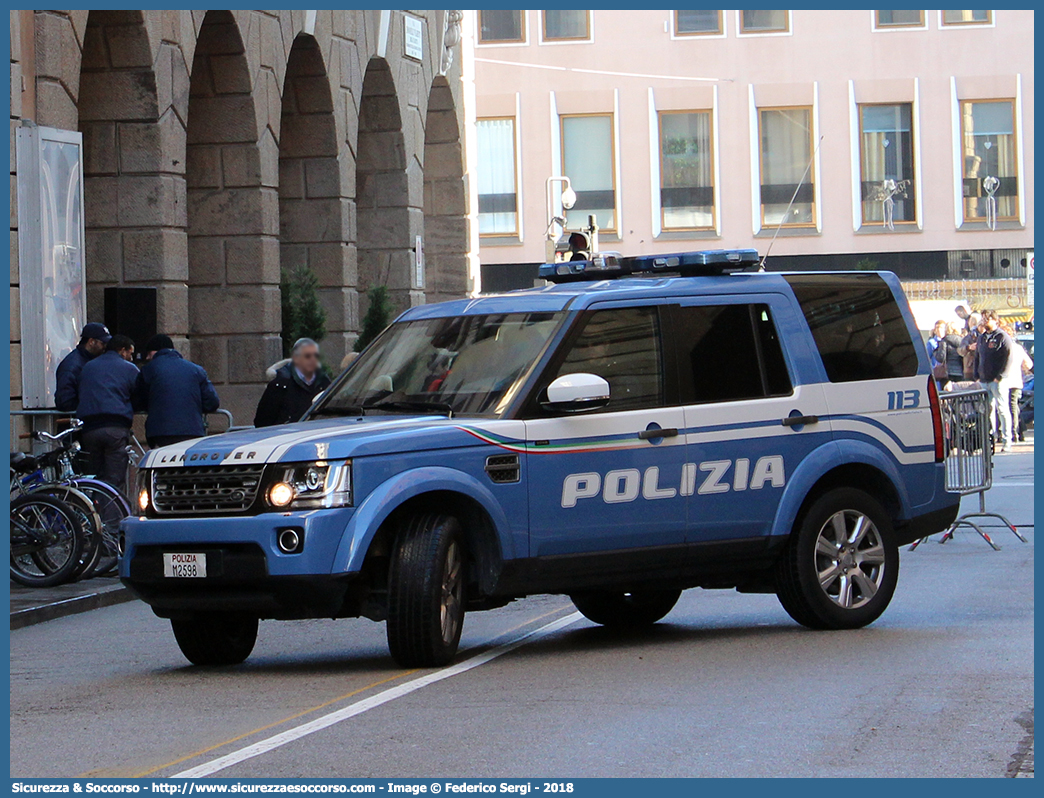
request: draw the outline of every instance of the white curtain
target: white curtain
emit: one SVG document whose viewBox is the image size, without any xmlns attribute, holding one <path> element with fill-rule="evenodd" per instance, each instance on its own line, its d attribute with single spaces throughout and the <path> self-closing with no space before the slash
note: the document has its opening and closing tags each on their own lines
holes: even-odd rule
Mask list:
<svg viewBox="0 0 1044 798">
<path fill-rule="evenodd" d="M 808 166 L 812 156 L 811 143 L 811 111 L 807 108 L 764 109 L 760 112 L 761 162 L 761 184 L 763 190 L 773 188 L 771 201 L 763 204 L 764 224 L 768 226 L 787 224 L 811 224 L 813 220 L 812 201 L 802 201 L 802 193 L 811 196 L 810 189 L 814 176 Z M 803 190 L 787 214 L 787 208 L 794 191 L 804 176 Z"/>
<path fill-rule="evenodd" d="M 562 117 L 562 146 L 564 175 L 570 178 L 571 186 L 578 196 L 576 204 L 566 215 L 568 226 L 573 229 L 586 226 L 589 214 L 595 214 L 601 228 L 614 228 L 614 210 L 615 206 L 613 164 L 614 159 L 612 121 L 612 115 Z"/>
<path fill-rule="evenodd" d="M 517 233 L 517 204 L 513 211 L 504 207 L 504 203 L 512 204 L 508 196 L 516 197 L 515 172 L 516 165 L 514 119 L 484 119 L 476 122 L 478 160 L 477 177 L 480 208 L 479 217 L 479 233 L 489 235 Z M 496 210 L 483 212 L 483 205 L 491 205 Z"/>
<path fill-rule="evenodd" d="M 963 104 L 963 148 L 966 185 L 965 216 L 969 219 L 986 219 L 987 194 L 981 182 L 988 176 L 996 177 L 1009 184 L 995 194 L 998 218 L 1014 218 L 1018 214 L 1017 195 L 1012 184 L 1016 182 L 1017 172 L 1014 132 L 1014 114 L 1013 103 L 1009 101 L 967 102 Z"/>
<path fill-rule="evenodd" d="M 862 133 L 861 152 L 861 179 L 866 190 L 872 184 L 878 187 L 885 180 L 912 181 L 912 140 L 911 129 L 912 109 L 910 104 L 866 105 L 860 107 Z M 893 198 L 894 204 L 893 217 L 894 221 L 914 221 L 912 182 L 907 187 L 904 198 L 898 195 Z M 868 192 L 863 202 L 863 222 L 883 222 L 883 205 L 880 197 Z"/>
<path fill-rule="evenodd" d="M 665 113 L 660 116 L 661 148 L 661 200 L 664 228 L 708 228 L 713 226 L 713 158 L 711 140 L 711 113 L 705 111 L 688 113 Z M 706 199 L 700 202 L 680 202 L 670 189 L 710 189 L 699 194 Z"/>
</svg>

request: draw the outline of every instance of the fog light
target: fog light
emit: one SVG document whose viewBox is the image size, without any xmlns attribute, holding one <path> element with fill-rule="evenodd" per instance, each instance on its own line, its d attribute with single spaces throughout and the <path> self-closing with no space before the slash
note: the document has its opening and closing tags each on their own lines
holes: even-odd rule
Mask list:
<svg viewBox="0 0 1044 798">
<path fill-rule="evenodd" d="M 138 495 L 138 504 L 141 512 L 144 512 L 148 509 L 150 500 L 149 493 L 147 488 L 143 488 Z"/>
<path fill-rule="evenodd" d="M 293 501 L 294 495 L 294 490 L 292 486 L 284 482 L 277 482 L 269 489 L 269 502 L 275 507 L 286 507 Z"/>
<path fill-rule="evenodd" d="M 279 534 L 277 540 L 279 548 L 285 553 L 293 553 L 298 550 L 301 542 L 300 537 L 297 531 L 293 529 L 284 529 Z"/>
</svg>

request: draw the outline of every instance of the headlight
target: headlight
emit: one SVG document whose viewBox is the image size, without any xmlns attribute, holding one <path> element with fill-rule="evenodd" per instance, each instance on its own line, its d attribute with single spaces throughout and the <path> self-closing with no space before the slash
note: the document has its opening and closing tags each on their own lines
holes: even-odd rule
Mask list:
<svg viewBox="0 0 1044 798">
<path fill-rule="evenodd" d="M 351 504 L 351 461 L 333 463 L 326 461 L 315 461 L 306 463 L 272 465 L 268 483 L 267 495 L 270 506 L 281 509 L 288 506 L 297 509 L 347 506 Z"/>
<path fill-rule="evenodd" d="M 150 501 L 150 492 L 151 480 L 149 471 L 143 469 L 138 471 L 137 478 L 137 483 L 136 502 L 138 511 L 143 514 L 149 509 Z"/>
</svg>

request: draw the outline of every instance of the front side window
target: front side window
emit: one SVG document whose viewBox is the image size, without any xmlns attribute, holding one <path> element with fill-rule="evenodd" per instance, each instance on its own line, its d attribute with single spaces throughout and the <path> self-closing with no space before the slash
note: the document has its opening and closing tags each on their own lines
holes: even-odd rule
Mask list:
<svg viewBox="0 0 1044 798">
<path fill-rule="evenodd" d="M 680 348 L 681 393 L 684 404 L 734 401 L 792 394 L 792 388 L 779 339 L 767 304 L 714 306 L 688 306 L 672 308 L 674 316 L 674 336 Z"/>
<path fill-rule="evenodd" d="M 615 412 L 662 406 L 664 402 L 664 378 L 660 337 L 659 313 L 657 307 L 635 307 L 593 311 L 582 323 L 583 327 L 570 346 L 561 365 L 551 379 L 574 373 L 591 373 L 606 379 L 610 387 L 610 402 L 602 411 Z"/>
<path fill-rule="evenodd" d="M 660 114 L 661 198 L 662 228 L 667 229 L 710 229 L 714 227 L 714 159 L 712 147 L 711 111 L 696 112 L 668 112 Z"/>
<path fill-rule="evenodd" d="M 943 25 L 961 25 L 988 24 L 992 23 L 992 11 L 988 10 L 943 10 Z"/>
<path fill-rule="evenodd" d="M 562 320 L 562 313 L 518 313 L 480 315 L 401 322 L 392 325 L 363 353 L 344 379 L 311 413 L 312 417 L 339 415 L 444 412 L 451 410 L 458 415 L 501 415 L 523 379 Z"/>
<path fill-rule="evenodd" d="M 741 33 L 789 32 L 789 11 L 783 10 L 740 10 Z"/>
<path fill-rule="evenodd" d="M 918 372 L 918 355 L 908 328 L 893 294 L 882 278 L 877 274 L 849 275 L 790 275 L 785 278 L 793 290 L 810 328 L 829 380 L 833 383 L 912 376 Z"/>
<path fill-rule="evenodd" d="M 675 10 L 675 35 L 698 35 L 719 34 L 723 33 L 723 10 L 688 9 L 688 10 Z"/>
<path fill-rule="evenodd" d="M 543 11 L 543 37 L 544 41 L 567 40 L 585 40 L 590 39 L 590 12 L 585 10 L 571 10 L 559 9 Z"/>
<path fill-rule="evenodd" d="M 1009 100 L 999 101 L 966 101 L 961 103 L 961 143 L 963 166 L 964 221 L 989 221 L 999 219 L 1016 219 L 1018 215 L 1018 177 L 1014 120 L 1014 102 Z"/>
<path fill-rule="evenodd" d="M 525 41 L 525 24 L 524 11 L 500 10 L 478 11 L 479 17 L 479 44 L 493 43 L 520 42 Z"/>
<path fill-rule="evenodd" d="M 875 23 L 877 28 L 919 27 L 923 27 L 925 23 L 923 10 L 879 10 L 875 12 Z"/>
<path fill-rule="evenodd" d="M 604 230 L 615 230 L 615 164 L 613 116 L 600 115 L 562 116 L 561 122 L 562 174 L 569 177 L 577 199 L 572 209 L 566 211 L 567 227 L 578 230 L 587 225 L 589 215 L 594 215 L 600 228 Z"/>
<path fill-rule="evenodd" d="M 912 105 L 908 103 L 897 104 L 863 105 L 859 108 L 861 138 L 860 145 L 862 220 L 864 224 L 915 222 L 913 179 Z"/>
<path fill-rule="evenodd" d="M 759 116 L 762 223 L 764 227 L 787 226 L 815 226 L 813 145 L 812 140 L 812 109 L 807 107 L 760 109 Z"/>
<path fill-rule="evenodd" d="M 478 200 L 479 206 L 478 222 L 480 235 L 488 236 L 501 235 L 518 235 L 517 219 L 516 152 L 515 119 L 511 118 L 477 119 L 476 127 Z"/>
</svg>

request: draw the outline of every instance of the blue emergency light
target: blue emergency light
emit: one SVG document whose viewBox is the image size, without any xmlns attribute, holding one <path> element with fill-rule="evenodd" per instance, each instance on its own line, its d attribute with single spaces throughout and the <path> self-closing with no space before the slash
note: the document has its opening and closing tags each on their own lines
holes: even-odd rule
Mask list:
<svg viewBox="0 0 1044 798">
<path fill-rule="evenodd" d="M 624 257 L 616 253 L 601 253 L 589 260 L 580 260 L 540 265 L 538 277 L 554 283 L 603 280 L 634 276 L 650 276 L 660 274 L 668 274 L 682 276 L 708 276 L 750 270 L 758 267 L 761 260 L 756 249 L 736 249 L 732 250 L 710 250 L 671 254 Z"/>
</svg>

